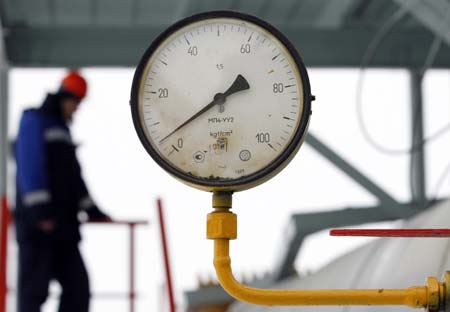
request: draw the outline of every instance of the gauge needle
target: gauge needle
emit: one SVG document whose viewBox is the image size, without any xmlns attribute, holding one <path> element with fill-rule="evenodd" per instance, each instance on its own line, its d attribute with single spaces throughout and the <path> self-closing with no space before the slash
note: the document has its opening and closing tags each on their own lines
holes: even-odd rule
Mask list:
<svg viewBox="0 0 450 312">
<path fill-rule="evenodd" d="M 229 96 L 240 91 L 246 90 L 250 88 L 250 86 L 247 81 L 243 76 L 239 74 L 234 81 L 230 87 L 223 93 L 217 93 L 214 97 L 213 101 L 208 104 L 179 126 L 159 141 L 159 145 L 180 129 L 207 111 L 215 105 L 223 105 L 228 97 Z"/>
</svg>

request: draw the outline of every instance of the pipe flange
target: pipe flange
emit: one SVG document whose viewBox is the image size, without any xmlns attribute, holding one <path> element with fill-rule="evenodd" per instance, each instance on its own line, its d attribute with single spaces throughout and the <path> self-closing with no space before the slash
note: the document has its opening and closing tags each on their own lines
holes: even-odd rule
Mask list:
<svg viewBox="0 0 450 312">
<path fill-rule="evenodd" d="M 427 312 L 438 312 L 440 309 L 440 302 L 442 302 L 441 297 L 441 289 L 440 284 L 437 278 L 433 277 L 428 277 L 427 279 L 428 295 L 428 299 Z"/>
<path fill-rule="evenodd" d="M 444 288 L 444 294 L 443 307 L 442 311 L 449 312 L 450 312 L 450 271 L 446 271 L 444 274 L 444 282 L 443 280 Z"/>
</svg>

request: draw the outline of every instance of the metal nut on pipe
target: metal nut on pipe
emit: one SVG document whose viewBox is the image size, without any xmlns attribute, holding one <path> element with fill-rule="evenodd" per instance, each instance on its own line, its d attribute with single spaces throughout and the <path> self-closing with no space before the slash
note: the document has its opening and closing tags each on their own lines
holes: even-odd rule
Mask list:
<svg viewBox="0 0 450 312">
<path fill-rule="evenodd" d="M 207 239 L 237 239 L 237 215 L 233 213 L 229 212 L 214 212 L 207 215 Z"/>
</svg>

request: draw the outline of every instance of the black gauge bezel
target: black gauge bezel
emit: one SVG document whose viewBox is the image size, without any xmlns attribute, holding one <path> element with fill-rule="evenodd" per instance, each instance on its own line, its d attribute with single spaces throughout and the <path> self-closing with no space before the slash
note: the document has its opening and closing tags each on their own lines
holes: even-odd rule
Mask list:
<svg viewBox="0 0 450 312">
<path fill-rule="evenodd" d="M 237 191 L 257 185 L 259 180 L 263 181 L 265 177 L 273 175 L 276 170 L 287 163 L 296 152 L 303 141 L 307 131 L 311 110 L 311 100 L 312 98 L 309 79 L 305 66 L 299 54 L 292 43 L 276 28 L 270 24 L 254 16 L 234 11 L 212 11 L 193 15 L 177 22 L 169 27 L 156 38 L 147 49 L 143 55 L 137 67 L 133 78 L 130 102 L 133 122 L 139 138 L 146 150 L 155 161 L 166 171 L 190 185 L 203 189 L 212 190 L 220 190 Z M 285 47 L 290 54 L 296 65 L 302 81 L 303 89 L 303 110 L 299 125 L 293 138 L 286 149 L 272 162 L 267 166 L 260 170 L 251 174 L 235 179 L 209 179 L 190 175 L 173 166 L 161 157 L 148 140 L 140 120 L 138 102 L 139 104 L 139 89 L 141 84 L 141 80 L 148 62 L 153 54 L 165 40 L 175 32 L 191 24 L 214 18 L 232 18 L 252 23 L 266 30 L 278 39 Z"/>
</svg>

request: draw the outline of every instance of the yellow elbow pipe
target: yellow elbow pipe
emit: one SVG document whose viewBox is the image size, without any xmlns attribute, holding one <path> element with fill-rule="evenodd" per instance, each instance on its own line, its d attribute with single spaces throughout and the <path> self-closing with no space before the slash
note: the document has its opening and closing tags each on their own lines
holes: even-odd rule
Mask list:
<svg viewBox="0 0 450 312">
<path fill-rule="evenodd" d="M 356 305 L 402 305 L 414 308 L 425 308 L 429 311 L 445 311 L 449 311 L 450 273 L 445 274 L 445 283 L 440 283 L 435 277 L 428 277 L 426 286 L 415 286 L 404 289 L 379 289 L 343 290 L 339 289 L 331 290 L 287 290 L 254 288 L 240 284 L 233 276 L 229 254 L 229 240 L 237 238 L 237 216 L 228 210 L 231 206 L 231 197 L 220 195 L 223 197 L 213 196 L 213 204 L 216 209 L 213 213 L 208 214 L 207 227 L 207 237 L 214 240 L 214 264 L 219 282 L 230 295 L 239 300 L 253 304 L 266 305 Z"/>
<path fill-rule="evenodd" d="M 412 287 L 405 289 L 385 289 L 363 290 L 290 290 L 260 289 L 246 286 L 239 283 L 234 277 L 230 266 L 231 262 L 229 255 L 229 241 L 226 239 L 215 239 L 214 244 L 214 264 L 219 282 L 226 291 L 232 296 L 239 300 L 254 304 L 265 305 L 404 305 L 415 308 L 424 308 L 428 306 L 428 291 L 426 286 L 418 287 Z"/>
</svg>

